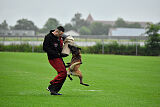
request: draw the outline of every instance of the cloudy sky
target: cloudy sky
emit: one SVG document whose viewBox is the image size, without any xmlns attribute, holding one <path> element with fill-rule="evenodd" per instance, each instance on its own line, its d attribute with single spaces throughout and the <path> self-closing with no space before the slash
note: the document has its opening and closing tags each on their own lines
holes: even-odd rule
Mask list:
<svg viewBox="0 0 160 107">
<path fill-rule="evenodd" d="M 66 23 L 69 23 L 74 16 L 74 14 L 78 12 L 82 14 L 82 18 L 86 18 L 90 12 L 91 16 L 92 15 L 95 20 L 115 20 L 119 17 L 123 18 L 124 20 L 131 21 L 150 21 L 154 23 L 160 22 L 160 0 L 0 0 L 0 22 L 1 24 L 3 20 L 6 20 L 9 25 L 15 25 L 17 20 L 22 18 L 26 18 L 29 20 L 33 21 L 37 26 L 41 28 L 50 17 L 55 18 L 63 25 Z"/>
</svg>

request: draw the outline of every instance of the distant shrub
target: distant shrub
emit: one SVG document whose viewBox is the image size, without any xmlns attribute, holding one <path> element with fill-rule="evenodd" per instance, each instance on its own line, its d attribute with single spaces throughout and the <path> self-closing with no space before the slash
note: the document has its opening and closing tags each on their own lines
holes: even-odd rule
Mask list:
<svg viewBox="0 0 160 107">
<path fill-rule="evenodd" d="M 0 51 L 4 51 L 13 52 L 30 52 L 34 51 L 35 52 L 43 52 L 42 47 L 42 45 L 38 46 L 32 46 L 28 44 L 19 44 L 21 45 L 16 44 L 6 45 L 0 44 Z"/>
<path fill-rule="evenodd" d="M 114 42 L 110 44 L 105 44 L 104 47 L 104 54 L 110 54 L 125 55 L 136 55 L 136 45 L 125 45 L 119 44 L 116 42 Z M 98 43 L 94 46 L 88 47 L 81 47 L 82 49 L 82 51 L 80 52 L 85 53 L 89 53 L 98 54 L 102 54 L 102 44 Z M 148 53 L 150 52 L 146 52 L 149 51 L 145 49 L 147 48 L 144 46 L 137 45 L 137 55 L 145 56 L 148 55 L 153 55 Z M 159 54 L 160 54 L 160 50 L 157 50 Z"/>
</svg>

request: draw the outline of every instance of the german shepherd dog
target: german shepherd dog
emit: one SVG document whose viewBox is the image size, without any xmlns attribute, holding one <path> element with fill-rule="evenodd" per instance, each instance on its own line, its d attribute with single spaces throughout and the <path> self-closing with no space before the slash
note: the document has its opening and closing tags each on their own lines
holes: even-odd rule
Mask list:
<svg viewBox="0 0 160 107">
<path fill-rule="evenodd" d="M 87 86 L 90 86 L 88 84 L 84 84 L 82 80 L 82 74 L 80 70 L 79 69 L 79 68 L 82 63 L 80 49 L 81 51 L 81 48 L 74 46 L 73 46 L 69 44 L 68 46 L 72 54 L 72 58 L 70 63 L 66 63 L 69 64 L 65 67 L 69 67 L 67 71 L 67 74 L 70 80 L 73 80 L 70 75 L 77 76 L 78 76 L 80 80 L 80 84 Z"/>
</svg>

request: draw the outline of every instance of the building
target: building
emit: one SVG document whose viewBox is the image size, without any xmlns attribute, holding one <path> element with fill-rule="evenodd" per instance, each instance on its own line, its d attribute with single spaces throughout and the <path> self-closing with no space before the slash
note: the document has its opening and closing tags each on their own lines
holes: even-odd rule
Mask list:
<svg viewBox="0 0 160 107">
<path fill-rule="evenodd" d="M 94 20 L 92 16 L 90 15 L 92 14 L 89 14 L 86 20 L 87 21 L 90 23 L 97 22 L 104 24 L 108 24 L 114 26 L 116 21 L 110 21 L 98 20 Z M 151 22 L 138 22 L 128 21 L 124 21 L 128 24 L 131 24 L 138 23 L 142 26 L 140 27 L 144 27 L 142 28 L 146 27 L 147 23 L 153 23 Z"/>
<path fill-rule="evenodd" d="M 146 31 L 145 29 L 141 28 L 112 28 L 109 30 L 109 34 L 107 35 L 112 36 L 147 36 Z"/>
<path fill-rule="evenodd" d="M 71 30 L 64 33 L 66 35 L 74 36 L 78 36 L 81 35 L 77 32 L 73 30 Z"/>
<path fill-rule="evenodd" d="M 0 36 L 35 36 L 35 31 L 33 30 L 0 30 Z"/>
</svg>

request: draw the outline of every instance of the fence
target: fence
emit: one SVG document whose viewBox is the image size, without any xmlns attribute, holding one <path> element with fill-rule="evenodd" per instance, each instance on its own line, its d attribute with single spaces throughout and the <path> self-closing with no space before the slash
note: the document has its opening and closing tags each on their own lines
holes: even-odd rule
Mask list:
<svg viewBox="0 0 160 107">
<path fill-rule="evenodd" d="M 79 36 L 73 36 L 75 39 L 75 44 L 79 46 L 92 46 L 97 44 L 95 43 L 101 43 L 102 45 L 102 54 L 104 54 L 104 46 L 105 44 L 109 44 L 113 42 L 113 41 L 117 41 L 118 44 L 131 45 L 136 45 L 136 50 L 135 48 L 136 52 L 135 54 L 136 56 L 138 52 L 137 47 L 139 45 L 143 46 L 144 45 L 144 41 L 148 38 L 145 36 L 115 36 L 99 35 L 83 35 Z M 31 45 L 32 46 L 32 50 L 34 53 L 34 46 L 39 45 L 43 43 L 44 36 L 0 36 L 0 43 L 5 45 L 14 44 L 24 44 L 26 43 Z"/>
</svg>

